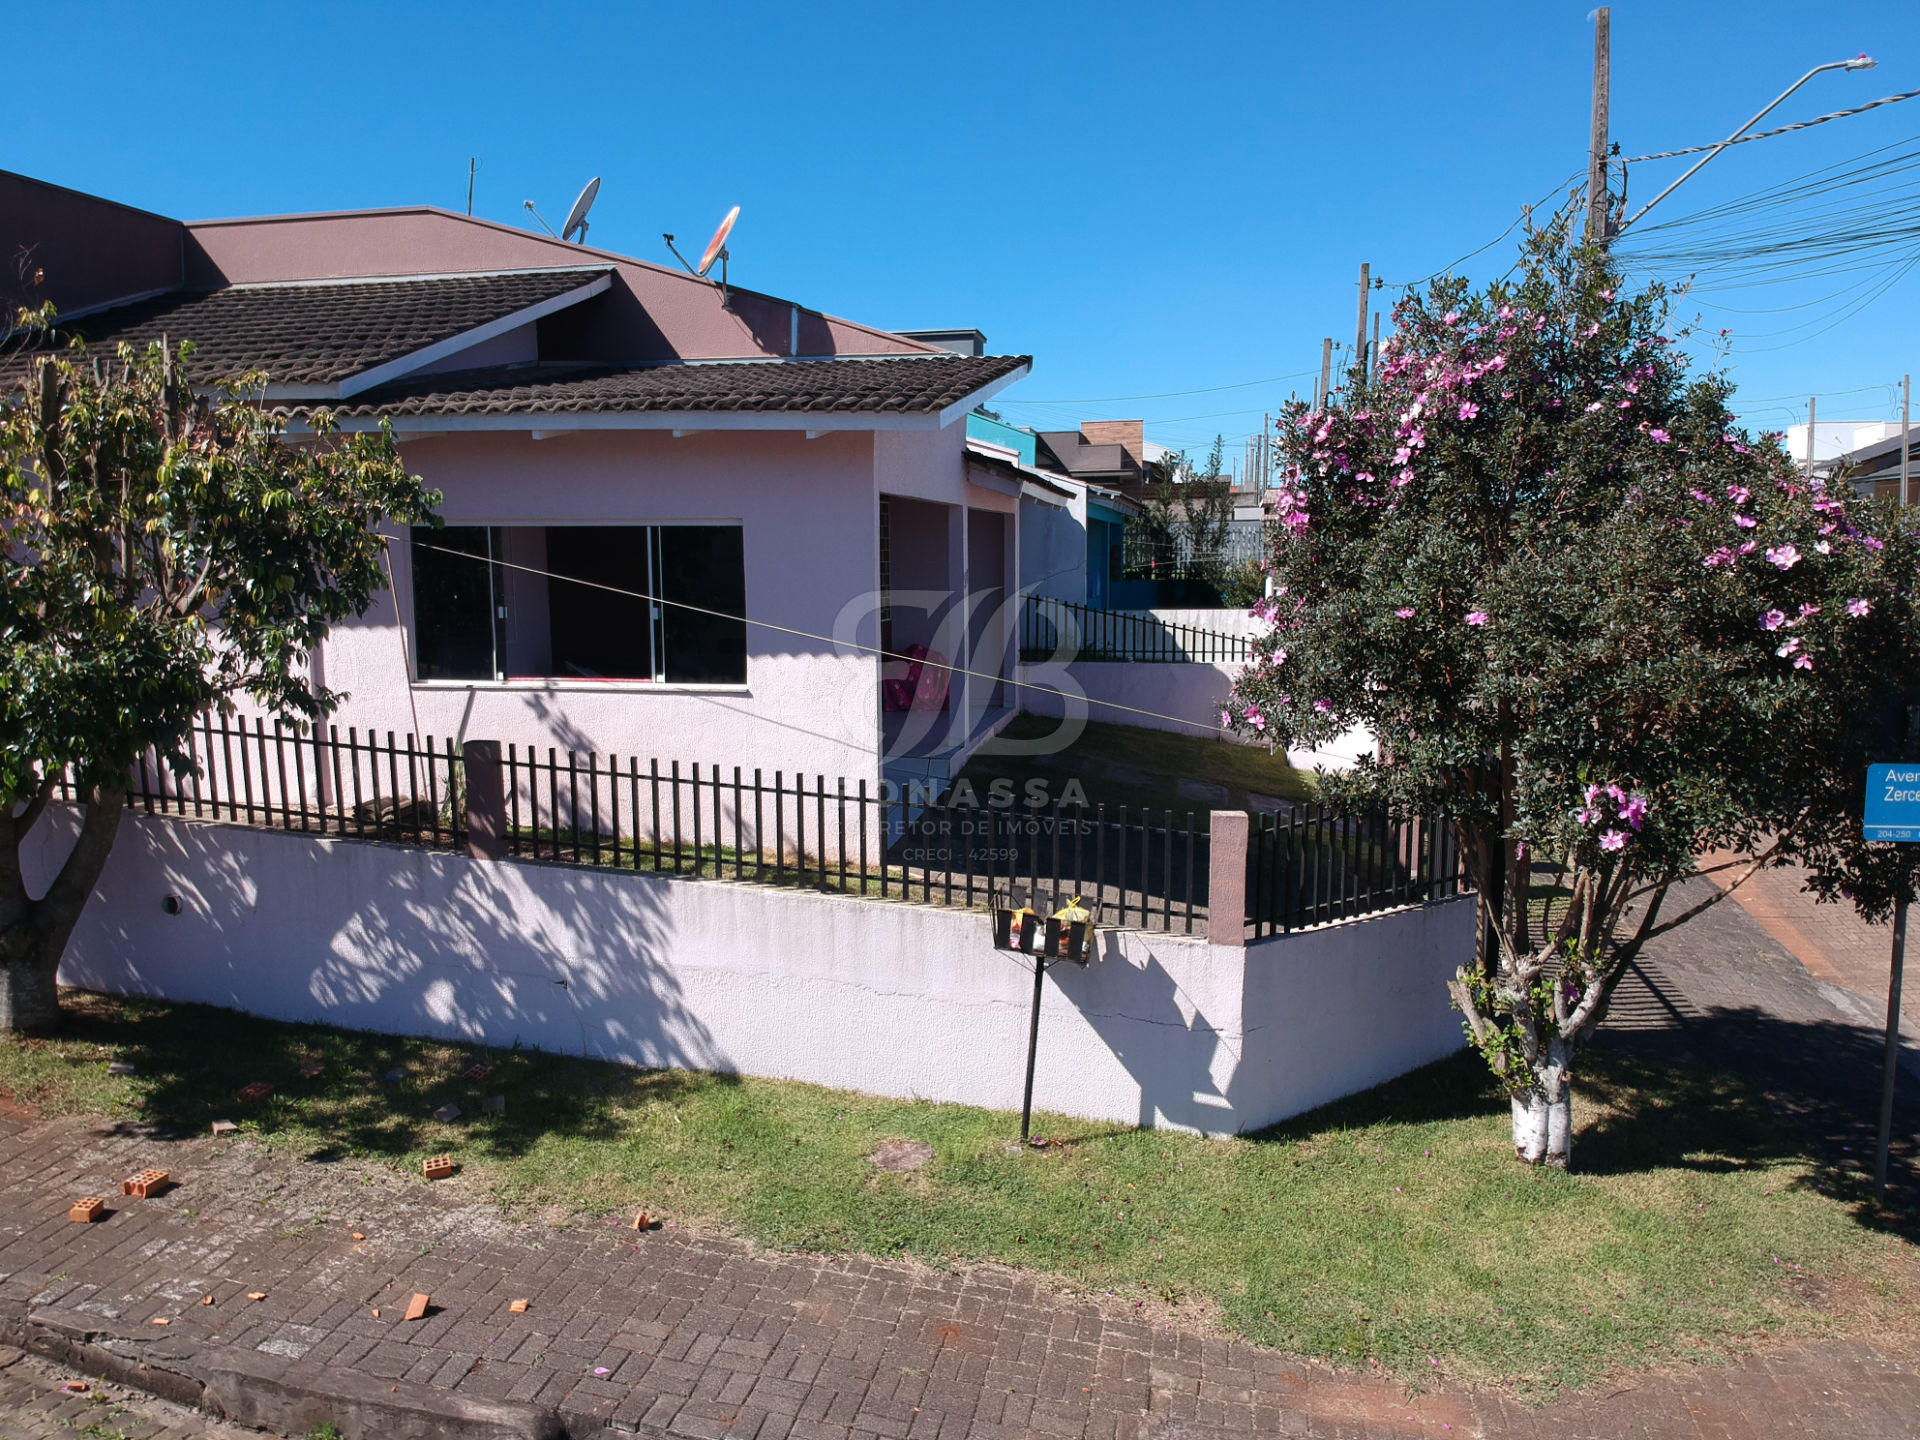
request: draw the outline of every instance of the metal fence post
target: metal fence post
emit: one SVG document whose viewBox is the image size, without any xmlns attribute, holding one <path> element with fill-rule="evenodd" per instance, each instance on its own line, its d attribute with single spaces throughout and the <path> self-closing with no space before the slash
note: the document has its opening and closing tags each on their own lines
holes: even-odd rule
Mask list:
<svg viewBox="0 0 1920 1440">
<path fill-rule="evenodd" d="M 1247 916 L 1246 892 L 1250 821 L 1246 811 L 1211 811 L 1208 832 L 1209 841 L 1208 942 L 1214 946 L 1244 947 Z"/>
<path fill-rule="evenodd" d="M 508 838 L 503 770 L 500 742 L 491 740 L 467 740 L 462 746 L 467 816 L 467 851 L 472 858 L 494 860 L 506 857 Z"/>
</svg>

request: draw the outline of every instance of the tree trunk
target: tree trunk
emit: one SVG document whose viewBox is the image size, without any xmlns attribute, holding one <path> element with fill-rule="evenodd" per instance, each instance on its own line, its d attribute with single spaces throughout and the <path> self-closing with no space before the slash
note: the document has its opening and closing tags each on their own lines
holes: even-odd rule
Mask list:
<svg viewBox="0 0 1920 1440">
<path fill-rule="evenodd" d="M 1512 1098 L 1512 1132 L 1516 1158 L 1533 1165 L 1546 1165 L 1562 1169 L 1569 1168 L 1571 1145 L 1571 1084 L 1568 1072 L 1569 1050 L 1563 1039 L 1551 1040 L 1545 1063 L 1535 1068 L 1530 1087 Z"/>
<path fill-rule="evenodd" d="M 50 1032 L 58 1026 L 59 1010 L 55 977 L 60 953 L 55 952 L 52 963 L 42 963 L 35 959 L 9 960 L 0 966 L 0 1033 L 38 1034 Z"/>
<path fill-rule="evenodd" d="M 60 1016 L 56 980 L 58 967 L 69 939 L 104 868 L 125 806 L 125 791 L 115 788 L 89 794 L 76 842 L 42 899 L 26 901 L 24 889 L 18 889 L 0 934 L 0 1033 L 47 1033 L 57 1028 Z M 9 877 L 17 887 L 19 879 L 18 846 L 26 837 L 16 831 L 14 853 L 6 858 Z"/>
</svg>

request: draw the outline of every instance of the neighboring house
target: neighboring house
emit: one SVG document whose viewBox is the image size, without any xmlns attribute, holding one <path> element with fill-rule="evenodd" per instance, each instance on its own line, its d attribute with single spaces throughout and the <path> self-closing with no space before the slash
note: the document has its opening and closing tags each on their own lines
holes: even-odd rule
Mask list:
<svg viewBox="0 0 1920 1440">
<path fill-rule="evenodd" d="M 1901 473 L 1901 427 L 1897 424 L 1876 423 L 1856 431 L 1852 448 L 1830 456 L 1825 462 L 1816 454 L 1815 470 L 1826 474 L 1843 473 L 1859 495 L 1892 497 L 1899 494 Z M 1906 476 L 1908 481 L 1905 504 L 1920 503 L 1920 426 L 1910 434 Z"/>
<path fill-rule="evenodd" d="M 406 464 L 442 493 L 445 529 L 392 536 L 392 590 L 356 621 L 338 626 L 311 658 L 316 677 L 351 696 L 348 719 L 380 729 L 626 755 L 862 780 L 951 766 L 1007 717 L 1024 502 L 1065 504 L 1064 488 L 968 452 L 965 416 L 1030 369 L 1027 357 L 992 357 L 839 319 L 799 304 L 620 255 L 429 207 L 183 222 L 0 171 L 0 277 L 41 275 L 31 294 L 59 305 L 62 332 L 101 352 L 121 342 L 195 341 L 200 380 L 259 369 L 296 435 L 323 406 L 349 431 L 392 424 Z M 880 654 L 918 646 L 974 671 L 890 708 Z"/>
</svg>

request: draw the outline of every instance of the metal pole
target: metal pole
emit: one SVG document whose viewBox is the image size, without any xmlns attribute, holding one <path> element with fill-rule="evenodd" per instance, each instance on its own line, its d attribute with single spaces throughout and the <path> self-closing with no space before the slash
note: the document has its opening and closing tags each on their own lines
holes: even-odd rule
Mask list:
<svg viewBox="0 0 1920 1440">
<path fill-rule="evenodd" d="M 1607 208 L 1607 156 L 1609 141 L 1610 45 L 1610 10 L 1605 6 L 1595 11 L 1592 110 L 1586 237 L 1589 243 L 1604 243 L 1608 237 Z"/>
<path fill-rule="evenodd" d="M 1316 406 L 1316 412 L 1330 403 L 1330 388 L 1333 342 L 1330 336 L 1323 339 L 1322 361 L 1319 390 Z"/>
<path fill-rule="evenodd" d="M 1901 998 L 1908 903 L 1905 891 L 1906 879 L 1903 875 L 1894 911 L 1887 1024 L 1875 1170 L 1875 1201 L 1883 1197 L 1887 1179 L 1895 1087 L 1900 1039 Z"/>
<path fill-rule="evenodd" d="M 1863 55 L 1851 60 L 1834 62 L 1814 67 L 1730 136 L 1707 152 L 1699 161 L 1615 230 L 1616 235 L 1631 226 L 1778 106 L 1816 75 L 1833 69 L 1860 70 L 1875 68 L 1875 62 Z"/>
<path fill-rule="evenodd" d="M 1810 485 L 1812 481 L 1815 449 L 1817 397 L 1810 397 L 1808 430 L 1806 448 L 1805 479 Z"/>
<path fill-rule="evenodd" d="M 1910 374 L 1903 376 L 1902 420 L 1901 433 L 1901 459 L 1899 475 L 1899 504 L 1903 506 L 1913 503 L 1909 495 L 1910 405 Z"/>
<path fill-rule="evenodd" d="M 1360 267 L 1358 312 L 1354 358 L 1354 368 L 1359 371 L 1363 385 L 1367 374 L 1366 364 L 1367 348 L 1367 324 L 1369 303 L 1370 263 L 1363 262 Z"/>
<path fill-rule="evenodd" d="M 1034 988 L 1020 1132 L 1020 1138 L 1023 1145 L 1029 1138 L 1037 1049 L 1037 1043 L 1042 1005 L 1046 956 L 1037 953 L 1034 957 Z M 1029 924 L 1038 922 L 1029 919 Z"/>
<path fill-rule="evenodd" d="M 1368 384 L 1372 384 L 1375 376 L 1379 349 L 1381 318 L 1380 313 L 1376 311 L 1373 317 L 1373 329 L 1371 346 L 1368 352 Z"/>
</svg>

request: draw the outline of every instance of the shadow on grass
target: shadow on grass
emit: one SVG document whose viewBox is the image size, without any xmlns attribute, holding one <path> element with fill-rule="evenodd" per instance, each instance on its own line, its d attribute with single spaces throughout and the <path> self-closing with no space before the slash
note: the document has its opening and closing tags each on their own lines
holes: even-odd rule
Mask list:
<svg viewBox="0 0 1920 1440">
<path fill-rule="evenodd" d="M 1909 1077 L 1897 1100 L 1886 1203 L 1875 1203 L 1870 1181 L 1877 1130 L 1881 1036 L 1845 1023 L 1794 1023 L 1755 1009 L 1717 1009 L 1691 1015 L 1684 1027 L 1659 1035 L 1604 1034 L 1576 1061 L 1574 1170 L 1577 1175 L 1610 1176 L 1670 1169 L 1733 1174 L 1784 1164 L 1806 1165 L 1809 1173 L 1792 1183 L 1845 1204 L 1857 1223 L 1920 1242 L 1920 1192 L 1913 1181 L 1920 1162 L 1920 1100 Z M 1392 1081 L 1246 1136 L 1257 1143 L 1290 1143 L 1341 1130 L 1508 1114 L 1506 1091 L 1476 1052 L 1465 1050 Z"/>
<path fill-rule="evenodd" d="M 306 1157 L 321 1162 L 360 1157 L 401 1160 L 445 1146 L 450 1132 L 432 1113 L 448 1103 L 459 1107 L 462 1145 L 502 1159 L 516 1158 L 549 1136 L 608 1142 L 625 1134 L 615 1110 L 675 1101 L 695 1091 L 738 1085 L 733 1075 L 673 1069 L 646 1070 L 516 1048 L 508 1049 L 274 1021 L 204 1005 L 121 998 L 70 991 L 63 993 L 63 1027 L 55 1037 L 35 1043 L 61 1053 L 68 1070 L 98 1076 L 105 1054 L 134 1063 L 141 1118 L 121 1120 L 119 1125 L 166 1137 L 207 1134 L 215 1120 L 231 1120 L 247 1129 L 298 1136 L 307 1146 Z M 259 1083 L 273 1088 L 264 1098 L 241 1099 L 243 1088 Z M 488 1113 L 483 1102 L 494 1095 L 505 1099 L 504 1109 Z M 474 1066 L 486 1066 L 484 1078 L 466 1078 Z M 302 1070 L 317 1064 L 321 1073 L 303 1078 Z"/>
</svg>

